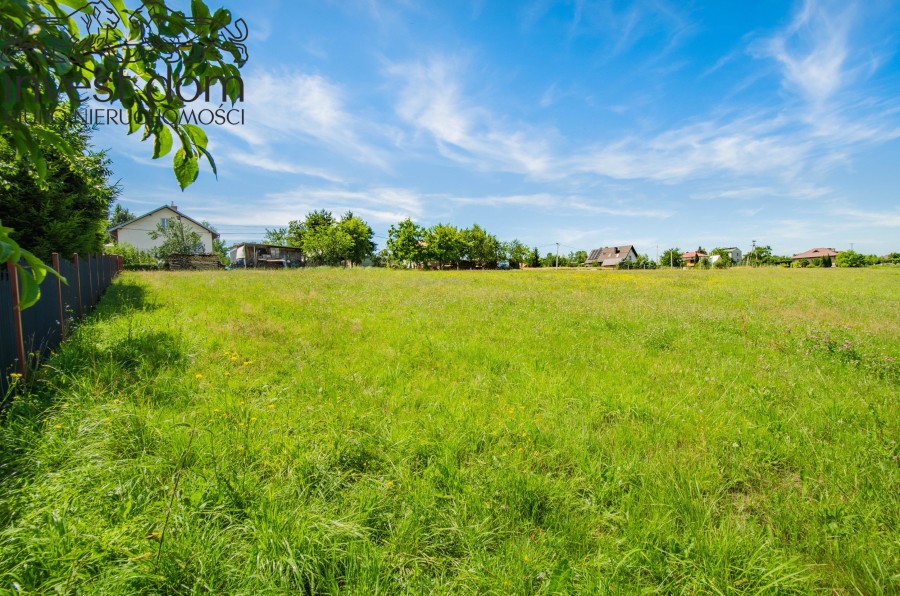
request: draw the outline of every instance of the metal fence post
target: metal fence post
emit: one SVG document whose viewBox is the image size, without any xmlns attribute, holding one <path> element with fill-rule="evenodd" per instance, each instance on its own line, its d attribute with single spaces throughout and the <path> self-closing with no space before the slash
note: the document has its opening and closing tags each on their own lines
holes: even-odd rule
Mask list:
<svg viewBox="0 0 900 596">
<path fill-rule="evenodd" d="M 22 324 L 19 291 L 18 274 L 15 263 L 11 260 L 7 260 L 7 269 L 9 273 L 12 303 L 12 313 L 15 336 L 16 348 L 19 364 L 18 371 L 23 377 L 26 373 L 26 365 L 24 343 L 23 328 Z"/>
<path fill-rule="evenodd" d="M 59 254 L 53 251 L 52 256 L 52 264 L 53 268 L 58 274 L 56 281 L 57 292 L 58 296 L 59 317 L 60 335 L 60 341 L 65 340 L 65 325 L 64 310 L 62 290 L 62 282 L 60 277 L 61 273 Z"/>
<path fill-rule="evenodd" d="M 79 255 L 77 253 L 73 253 L 73 258 L 76 274 L 76 283 L 78 304 L 79 314 L 79 318 L 83 317 L 84 311 L 82 301 L 82 296 L 81 283 Z"/>
<path fill-rule="evenodd" d="M 86 260 L 88 269 L 88 276 L 89 300 L 88 309 L 93 307 L 94 294 L 93 289 L 93 280 L 91 264 L 91 256 L 89 252 L 86 256 Z"/>
</svg>

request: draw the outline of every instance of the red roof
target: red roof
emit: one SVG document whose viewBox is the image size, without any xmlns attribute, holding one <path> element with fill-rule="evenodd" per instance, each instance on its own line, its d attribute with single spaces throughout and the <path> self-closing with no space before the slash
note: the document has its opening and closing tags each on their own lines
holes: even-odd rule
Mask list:
<svg viewBox="0 0 900 596">
<path fill-rule="evenodd" d="M 685 259 L 690 259 L 698 257 L 702 258 L 710 256 L 702 252 L 694 251 L 690 251 L 692 252 L 687 252 L 680 255 L 680 258 Z"/>
<path fill-rule="evenodd" d="M 815 248 L 808 251 L 794 255 L 792 259 L 811 259 L 825 257 L 825 256 L 834 257 L 838 255 L 838 252 L 830 248 Z"/>
</svg>

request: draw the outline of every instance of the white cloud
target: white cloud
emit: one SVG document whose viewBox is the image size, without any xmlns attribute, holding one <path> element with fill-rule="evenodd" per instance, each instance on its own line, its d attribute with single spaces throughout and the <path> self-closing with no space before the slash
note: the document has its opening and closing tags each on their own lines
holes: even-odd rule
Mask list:
<svg viewBox="0 0 900 596">
<path fill-rule="evenodd" d="M 853 3 L 816 0 L 805 0 L 801 9 L 787 28 L 769 41 L 765 50 L 781 64 L 785 83 L 788 87 L 798 91 L 810 101 L 816 104 L 823 104 L 850 81 L 851 74 L 847 69 L 850 52 L 850 32 L 856 18 L 856 7 Z"/>
<path fill-rule="evenodd" d="M 222 127 L 255 147 L 268 147 L 274 143 L 298 140 L 320 144 L 333 151 L 357 161 L 386 168 L 387 159 L 384 151 L 362 138 L 361 130 L 369 125 L 352 115 L 345 107 L 344 93 L 341 87 L 322 76 L 289 71 L 275 72 L 262 71 L 249 76 L 245 80 L 245 102 L 242 106 L 245 112 L 245 126 Z"/>
<path fill-rule="evenodd" d="M 444 157 L 478 168 L 491 168 L 538 176 L 548 171 L 552 158 L 548 145 L 549 131 L 530 132 L 522 125 L 518 129 L 503 124 L 501 118 L 489 111 L 466 100 L 458 80 L 461 68 L 459 62 L 444 58 L 433 58 L 427 61 L 393 65 L 386 71 L 393 77 L 400 80 L 402 86 L 396 112 L 403 121 L 432 136 Z"/>
<path fill-rule="evenodd" d="M 337 175 L 326 170 L 302 165 L 293 162 L 272 157 L 264 153 L 257 153 L 233 151 L 227 154 L 226 158 L 233 161 L 255 169 L 261 169 L 266 171 L 295 174 L 322 179 L 330 182 L 341 183 L 345 181 Z"/>
</svg>

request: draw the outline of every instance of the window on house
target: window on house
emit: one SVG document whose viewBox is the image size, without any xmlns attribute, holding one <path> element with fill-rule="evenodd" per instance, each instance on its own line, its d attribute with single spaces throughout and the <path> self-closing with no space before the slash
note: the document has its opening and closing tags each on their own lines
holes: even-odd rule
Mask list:
<svg viewBox="0 0 900 596">
<path fill-rule="evenodd" d="M 169 218 L 162 218 L 161 223 L 161 224 L 163 228 L 168 228 L 169 224 Z"/>
</svg>

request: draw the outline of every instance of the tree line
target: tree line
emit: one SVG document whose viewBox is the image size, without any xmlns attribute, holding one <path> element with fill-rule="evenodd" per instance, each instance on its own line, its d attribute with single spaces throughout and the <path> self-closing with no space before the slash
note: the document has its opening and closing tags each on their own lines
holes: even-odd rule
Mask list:
<svg viewBox="0 0 900 596">
<path fill-rule="evenodd" d="M 291 220 L 287 227 L 266 230 L 264 242 L 275 245 L 294 247 L 301 251 L 306 264 L 315 266 L 360 265 L 373 256 L 375 248 L 374 231 L 366 222 L 349 211 L 338 219 L 330 212 L 324 209 L 310 212 L 304 220 Z"/>
</svg>

